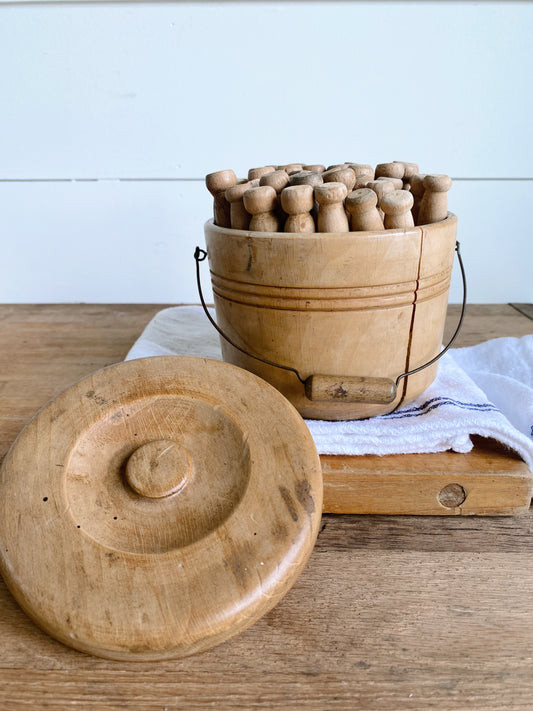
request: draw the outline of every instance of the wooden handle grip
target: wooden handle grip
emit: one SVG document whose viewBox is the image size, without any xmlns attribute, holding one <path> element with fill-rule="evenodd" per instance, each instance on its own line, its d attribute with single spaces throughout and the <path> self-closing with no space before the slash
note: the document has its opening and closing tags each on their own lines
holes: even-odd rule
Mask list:
<svg viewBox="0 0 533 711">
<path fill-rule="evenodd" d="M 336 376 L 316 374 L 308 377 L 305 382 L 305 392 L 308 399 L 315 401 L 333 401 L 355 403 L 387 404 L 393 402 L 397 393 L 395 382 L 387 378 L 352 376 Z"/>
</svg>

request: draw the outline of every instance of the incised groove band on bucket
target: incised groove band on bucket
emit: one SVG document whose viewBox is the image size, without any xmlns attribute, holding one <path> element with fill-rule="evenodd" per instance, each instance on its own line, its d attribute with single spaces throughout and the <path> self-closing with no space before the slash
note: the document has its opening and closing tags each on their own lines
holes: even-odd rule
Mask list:
<svg viewBox="0 0 533 711">
<path fill-rule="evenodd" d="M 414 278 L 408 281 L 393 284 L 327 288 L 327 296 L 321 288 L 301 287 L 296 288 L 276 285 L 275 295 L 272 294 L 272 287 L 263 284 L 240 282 L 219 274 L 211 273 L 211 282 L 214 294 L 223 299 L 235 302 L 246 306 L 266 308 L 272 307 L 277 310 L 317 311 L 354 311 L 373 310 L 377 308 L 399 308 L 412 306 L 415 291 L 417 305 L 448 291 L 449 285 L 449 273 L 445 270 L 439 273 L 424 277 Z"/>
<path fill-rule="evenodd" d="M 396 400 L 399 383 L 405 378 L 421 371 L 437 362 L 451 347 L 459 333 L 463 322 L 467 297 L 467 287 L 465 270 L 460 251 L 460 243 L 456 240 L 455 247 L 461 273 L 463 288 L 463 298 L 459 321 L 455 331 L 447 344 L 435 357 L 418 367 L 403 373 L 394 380 L 388 378 L 357 376 L 335 376 L 319 374 L 314 374 L 304 379 L 296 368 L 274 362 L 251 353 L 238 345 L 224 333 L 209 313 L 203 294 L 201 282 L 200 263 L 206 259 L 208 252 L 197 246 L 194 255 L 196 266 L 196 275 L 198 292 L 203 309 L 209 321 L 221 336 L 232 346 L 244 354 L 267 365 L 275 367 L 293 373 L 304 386 L 306 396 L 309 400 L 318 401 L 334 401 L 338 402 L 388 404 Z"/>
</svg>

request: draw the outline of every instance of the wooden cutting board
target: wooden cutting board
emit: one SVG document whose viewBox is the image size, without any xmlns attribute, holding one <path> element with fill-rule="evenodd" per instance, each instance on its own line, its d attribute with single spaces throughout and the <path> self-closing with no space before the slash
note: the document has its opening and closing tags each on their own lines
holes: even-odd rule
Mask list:
<svg viewBox="0 0 533 711">
<path fill-rule="evenodd" d="M 323 511 L 329 513 L 443 515 L 514 515 L 524 513 L 529 509 L 533 487 L 533 474 L 525 463 L 515 454 L 504 450 L 491 440 L 477 438 L 472 452 L 465 454 L 450 452 L 422 454 L 376 456 L 321 455 L 324 486 Z"/>
</svg>

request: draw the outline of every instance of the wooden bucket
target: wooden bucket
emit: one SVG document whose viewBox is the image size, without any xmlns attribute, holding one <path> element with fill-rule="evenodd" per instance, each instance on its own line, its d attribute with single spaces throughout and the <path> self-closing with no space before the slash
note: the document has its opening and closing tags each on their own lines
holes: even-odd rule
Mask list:
<svg viewBox="0 0 533 711">
<path fill-rule="evenodd" d="M 450 213 L 442 222 L 407 229 L 370 232 L 295 234 L 254 232 L 218 227 L 211 220 L 204 225 L 217 320 L 220 330 L 249 356 L 221 338 L 223 358 L 260 376 L 280 390 L 305 418 L 331 420 L 360 419 L 387 413 L 414 400 L 436 377 L 437 363 L 395 382 L 399 376 L 432 360 L 441 350 L 456 239 L 457 217 Z M 296 370 L 298 374 L 264 363 L 253 356 Z"/>
</svg>

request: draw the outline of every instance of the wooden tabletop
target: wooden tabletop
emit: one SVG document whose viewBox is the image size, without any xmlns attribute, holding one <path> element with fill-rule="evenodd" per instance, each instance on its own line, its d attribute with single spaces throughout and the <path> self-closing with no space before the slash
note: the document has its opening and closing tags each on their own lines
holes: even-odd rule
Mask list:
<svg viewBox="0 0 533 711">
<path fill-rule="evenodd" d="M 472 518 L 324 515 L 318 540 L 306 570 L 283 601 L 249 630 L 206 653 L 182 660 L 153 663 L 112 662 L 78 653 L 47 637 L 24 615 L 0 581 L 0 709 L 196 709 L 375 709 L 452 710 L 532 709 L 533 705 L 533 514 L 513 518 Z M 163 305 L 0 305 L 0 460 L 28 419 L 47 401 L 75 381 L 104 366 L 122 360 L 144 326 Z M 473 305 L 469 306 L 458 345 L 469 345 L 497 336 L 520 336 L 533 332 L 532 305 Z M 448 330 L 453 329 L 458 307 L 451 306 Z"/>
</svg>

